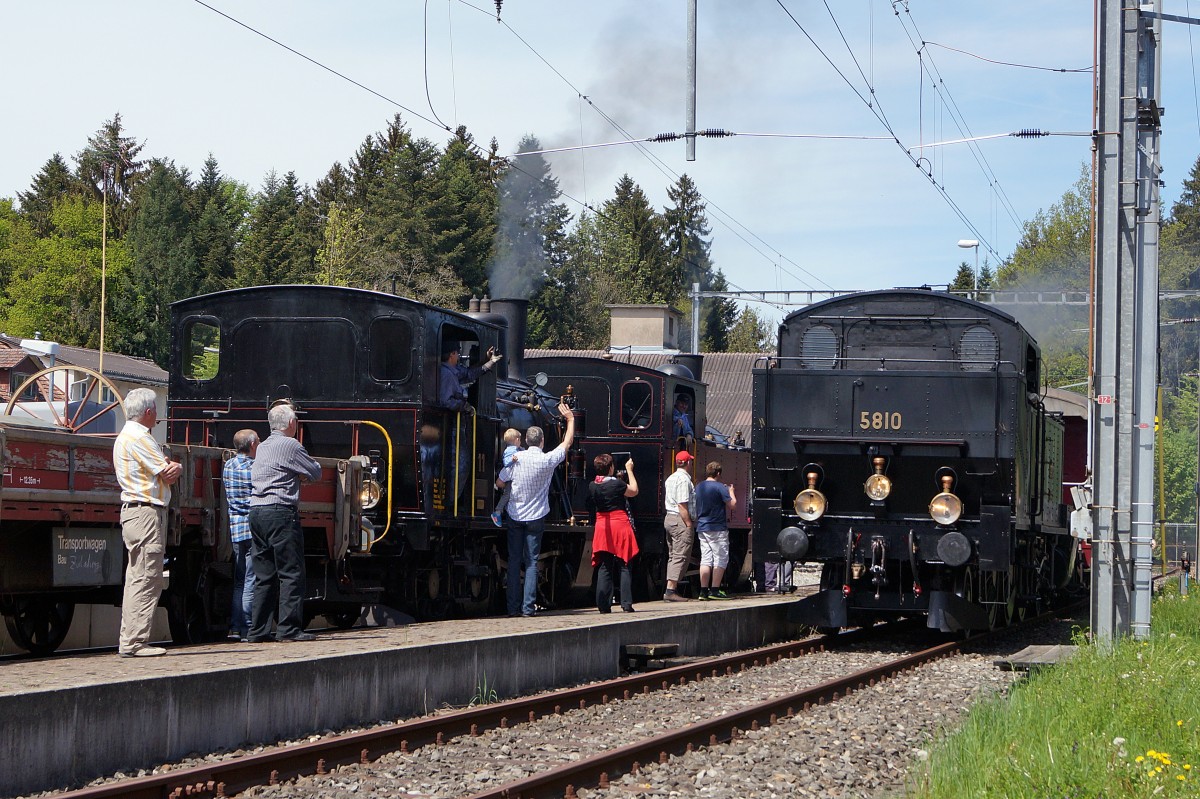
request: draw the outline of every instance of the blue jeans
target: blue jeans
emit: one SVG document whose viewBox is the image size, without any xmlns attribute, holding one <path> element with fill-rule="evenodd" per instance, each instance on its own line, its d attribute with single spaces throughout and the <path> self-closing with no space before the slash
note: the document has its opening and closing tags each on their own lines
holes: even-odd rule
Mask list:
<svg viewBox="0 0 1200 799">
<path fill-rule="evenodd" d="M 544 518 L 525 522 L 514 520 L 510 515 L 507 519 L 508 541 L 507 592 L 507 609 L 510 616 L 520 615 L 529 616 L 534 615 L 538 579 L 537 574 L 537 567 L 545 524 Z M 522 566 L 525 570 L 522 595 L 519 577 Z"/>
<path fill-rule="evenodd" d="M 250 628 L 255 577 L 252 564 L 252 539 L 232 542 L 233 550 L 233 577 L 230 632 L 243 638 L 247 636 Z"/>
</svg>

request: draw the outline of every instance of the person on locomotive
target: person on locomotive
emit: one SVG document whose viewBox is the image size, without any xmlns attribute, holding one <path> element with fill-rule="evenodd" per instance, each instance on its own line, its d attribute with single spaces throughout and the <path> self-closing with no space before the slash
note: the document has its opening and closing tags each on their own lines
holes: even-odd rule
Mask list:
<svg viewBox="0 0 1200 799">
<path fill-rule="evenodd" d="M 638 552 L 636 537 L 631 522 L 626 499 L 637 496 L 638 489 L 632 456 L 625 463 L 625 481 L 616 476 L 613 458 L 610 454 L 600 454 L 593 459 L 596 475 L 594 482 L 589 485 L 588 504 L 595 510 L 592 565 L 597 568 L 596 599 L 598 611 L 608 614 L 611 610 L 614 589 L 612 572 L 619 569 L 620 601 L 625 612 L 634 612 L 633 602 L 631 562 Z"/>
<path fill-rule="evenodd" d="M 478 379 L 480 375 L 494 367 L 501 360 L 503 356 L 496 352 L 494 347 L 487 349 L 488 360 L 483 365 L 470 367 L 460 365 L 461 350 L 459 343 L 450 343 L 443 349 L 443 360 L 439 371 L 438 404 L 447 409 L 473 415 L 475 410 L 467 401 L 467 391 L 466 386 Z"/>
<path fill-rule="evenodd" d="M 516 460 L 520 450 L 521 438 L 521 432 L 514 428 L 508 428 L 502 437 L 505 447 L 502 454 L 502 469 L 511 466 Z M 494 510 L 491 515 L 491 520 L 496 527 L 503 527 L 502 516 L 509 502 L 511 491 L 510 486 L 506 485 L 502 491 L 501 496 L 497 502 Z"/>
<path fill-rule="evenodd" d="M 673 412 L 673 427 L 675 439 L 683 439 L 686 447 L 690 447 L 694 439 L 694 430 L 690 416 L 690 400 L 687 394 L 677 394 Z"/>
<path fill-rule="evenodd" d="M 721 462 L 713 461 L 706 466 L 706 479 L 696 486 L 695 498 L 696 506 L 696 527 L 701 547 L 700 583 L 701 587 L 700 599 L 729 599 L 728 595 L 721 587 L 729 556 L 728 518 L 736 506 L 737 502 L 733 486 L 718 482 L 722 471 Z"/>
<path fill-rule="evenodd" d="M 157 395 L 149 388 L 134 388 L 125 398 L 124 405 L 127 421 L 114 443 L 113 458 L 116 477 L 121 490 L 120 520 L 123 540 L 128 551 L 128 563 L 125 576 L 118 652 L 121 657 L 146 657 L 165 655 L 166 649 L 149 645 L 154 612 L 162 590 L 166 526 L 166 509 L 171 497 L 171 486 L 180 478 L 182 465 L 166 458 L 151 432 L 157 421 Z"/>
<path fill-rule="evenodd" d="M 688 451 L 680 451 L 675 458 L 676 469 L 665 481 L 664 499 L 665 509 L 664 528 L 666 532 L 669 557 L 667 568 L 666 588 L 663 599 L 670 602 L 691 600 L 677 593 L 678 582 L 682 581 L 691 552 L 693 535 L 693 518 L 690 511 L 695 491 L 687 465 L 695 459 Z"/>
<path fill-rule="evenodd" d="M 252 606 L 252 622 L 247 641 L 253 643 L 271 641 L 271 626 L 278 612 L 275 641 L 309 641 L 316 637 L 303 631 L 303 595 L 305 572 L 302 530 L 299 519 L 300 479 L 318 480 L 322 468 L 296 439 L 299 422 L 293 407 L 285 402 L 270 409 L 267 417 L 272 434 L 258 446 L 252 465 L 252 490 L 249 515 L 253 545 L 253 561 L 256 581 Z"/>
<path fill-rule="evenodd" d="M 234 434 L 233 443 L 236 454 L 224 464 L 222 478 L 228 512 L 230 535 L 233 551 L 233 577 L 230 632 L 229 637 L 245 641 L 249 634 L 251 609 L 255 582 L 251 556 L 252 542 L 249 519 L 250 498 L 252 490 L 252 464 L 259 442 L 258 434 L 253 429 L 243 429 Z"/>
<path fill-rule="evenodd" d="M 558 411 L 567 422 L 564 437 L 558 447 L 548 453 L 543 452 L 544 432 L 539 426 L 531 426 L 525 433 L 527 448 L 512 466 L 501 471 L 496 487 L 503 488 L 511 482 L 511 491 L 508 513 L 507 611 L 509 616 L 532 616 L 536 614 L 537 567 L 546 517 L 549 513 L 549 489 L 555 468 L 563 463 L 574 439 L 575 429 L 575 415 L 565 403 L 559 402 Z M 517 578 L 523 567 L 525 571 L 523 589 Z"/>
</svg>

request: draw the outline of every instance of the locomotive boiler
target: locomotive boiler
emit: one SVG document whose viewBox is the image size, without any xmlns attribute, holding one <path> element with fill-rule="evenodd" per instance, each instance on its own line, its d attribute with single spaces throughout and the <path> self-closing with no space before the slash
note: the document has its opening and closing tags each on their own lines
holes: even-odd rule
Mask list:
<svg viewBox="0 0 1200 799">
<path fill-rule="evenodd" d="M 925 614 L 930 627 L 948 631 L 985 628 L 1008 622 L 1080 579 L 1077 540 L 1068 533 L 1063 472 L 1081 473 L 1085 452 L 1064 446 L 1064 419 L 1045 407 L 1038 345 L 1014 318 L 993 307 L 945 293 L 902 289 L 855 294 L 816 303 L 788 316 L 780 326 L 777 354 L 761 361 L 753 371 L 754 455 L 753 541 L 757 560 L 822 563 L 820 592 L 793 605 L 792 619 L 828 630 L 889 618 Z"/>
</svg>

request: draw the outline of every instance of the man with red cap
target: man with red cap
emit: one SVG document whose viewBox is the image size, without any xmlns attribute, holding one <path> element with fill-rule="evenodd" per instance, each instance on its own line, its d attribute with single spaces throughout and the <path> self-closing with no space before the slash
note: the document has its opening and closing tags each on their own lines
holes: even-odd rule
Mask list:
<svg viewBox="0 0 1200 799">
<path fill-rule="evenodd" d="M 677 592 L 678 583 L 683 579 L 690 556 L 694 537 L 691 505 L 694 495 L 694 486 L 688 469 L 694 458 L 687 450 L 678 452 L 675 458 L 676 470 L 665 481 L 665 513 L 664 525 L 669 555 L 667 570 L 667 586 L 663 599 L 670 602 L 690 600 Z"/>
</svg>

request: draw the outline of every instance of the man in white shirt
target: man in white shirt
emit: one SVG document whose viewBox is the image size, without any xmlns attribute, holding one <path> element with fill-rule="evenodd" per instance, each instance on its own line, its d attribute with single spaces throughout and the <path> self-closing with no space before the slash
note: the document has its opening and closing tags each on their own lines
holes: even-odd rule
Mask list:
<svg viewBox="0 0 1200 799">
<path fill-rule="evenodd" d="M 120 518 L 123 539 L 129 555 L 125 577 L 118 653 L 123 657 L 162 656 L 167 650 L 149 644 L 154 612 L 162 590 L 166 527 L 166 510 L 171 498 L 170 486 L 178 480 L 182 469 L 180 463 L 167 460 L 151 432 L 157 421 L 157 395 L 147 387 L 130 390 L 123 403 L 127 421 L 114 443 L 113 456 L 117 481 L 121 488 L 121 507 Z"/>
<path fill-rule="evenodd" d="M 677 593 L 677 585 L 684 577 L 693 542 L 693 520 L 690 512 L 694 491 L 689 465 L 695 459 L 687 450 L 678 452 L 675 458 L 676 470 L 666 479 L 664 495 L 665 509 L 664 526 L 669 554 L 666 589 L 663 599 L 670 602 L 691 601 Z"/>
<path fill-rule="evenodd" d="M 574 414 L 566 404 L 560 403 L 558 410 L 567 422 L 566 431 L 561 443 L 549 453 L 543 452 L 544 432 L 540 427 L 532 426 L 525 433 L 527 448 L 516 462 L 502 470 L 497 481 L 498 488 L 511 481 L 510 497 L 507 509 L 508 549 L 507 576 L 507 610 L 509 616 L 534 616 L 537 585 L 537 566 L 546 517 L 549 513 L 549 489 L 554 470 L 563 463 L 573 441 L 575 428 Z M 525 573 L 522 590 L 518 576 L 523 566 Z"/>
</svg>

